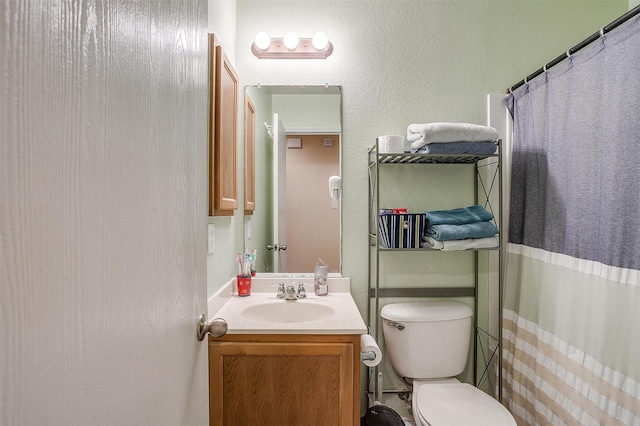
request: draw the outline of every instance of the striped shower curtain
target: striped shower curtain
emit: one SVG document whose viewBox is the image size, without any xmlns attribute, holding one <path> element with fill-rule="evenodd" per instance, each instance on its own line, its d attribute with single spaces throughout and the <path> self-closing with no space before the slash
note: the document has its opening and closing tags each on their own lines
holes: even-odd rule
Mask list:
<svg viewBox="0 0 640 426">
<path fill-rule="evenodd" d="M 509 235 L 503 316 L 503 401 L 521 425 L 640 425 L 640 14 L 514 91 L 505 100 L 514 122 Z"/>
</svg>

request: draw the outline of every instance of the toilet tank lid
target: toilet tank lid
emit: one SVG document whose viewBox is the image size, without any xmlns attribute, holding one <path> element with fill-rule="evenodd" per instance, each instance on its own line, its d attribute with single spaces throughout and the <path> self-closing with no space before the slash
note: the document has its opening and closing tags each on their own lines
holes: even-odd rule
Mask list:
<svg viewBox="0 0 640 426">
<path fill-rule="evenodd" d="M 381 317 L 388 320 L 410 322 L 419 322 L 442 321 L 455 320 L 470 317 L 474 311 L 466 304 L 458 301 L 425 301 L 423 302 L 413 302 L 388 304 L 383 307 L 381 311 Z"/>
</svg>

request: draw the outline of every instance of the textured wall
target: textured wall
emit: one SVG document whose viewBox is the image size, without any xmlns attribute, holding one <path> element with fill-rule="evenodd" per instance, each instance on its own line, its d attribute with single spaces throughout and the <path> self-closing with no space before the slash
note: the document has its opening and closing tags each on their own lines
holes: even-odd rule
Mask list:
<svg viewBox="0 0 640 426">
<path fill-rule="evenodd" d="M 194 338 L 196 315 L 206 310 L 207 118 L 207 9 L 205 1 L 156 1 L 76 0 L 46 1 L 0 0 L 0 12 L 0 216 L 0 425 L 207 425 L 206 347 Z"/>
<path fill-rule="evenodd" d="M 283 1 L 237 0 L 237 68 L 242 84 L 334 84 L 343 86 L 343 147 L 342 151 L 343 203 L 342 229 L 343 273 L 351 277 L 355 298 L 362 311 L 366 313 L 367 261 L 367 174 L 366 150 L 380 134 L 405 134 L 407 125 L 413 122 L 454 121 L 485 123 L 487 93 L 503 93 L 506 87 L 516 82 L 626 11 L 628 1 L 357 1 Z M 250 53 L 250 46 L 258 30 L 280 36 L 291 29 L 301 36 L 310 36 L 317 31 L 325 31 L 334 45 L 334 53 L 326 60 L 291 61 L 281 60 L 259 60 Z M 393 271 L 399 280 L 412 278 L 416 257 L 394 258 L 398 268 Z M 413 193 L 407 188 L 404 199 L 411 199 Z"/>
</svg>

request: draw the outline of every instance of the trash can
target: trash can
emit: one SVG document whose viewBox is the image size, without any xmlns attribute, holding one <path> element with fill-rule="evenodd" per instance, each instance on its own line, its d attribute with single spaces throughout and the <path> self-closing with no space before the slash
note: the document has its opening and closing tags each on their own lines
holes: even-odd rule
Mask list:
<svg viewBox="0 0 640 426">
<path fill-rule="evenodd" d="M 360 426 L 406 426 L 400 415 L 393 409 L 385 405 L 373 405 L 367 409 L 366 413 L 361 419 Z"/>
</svg>

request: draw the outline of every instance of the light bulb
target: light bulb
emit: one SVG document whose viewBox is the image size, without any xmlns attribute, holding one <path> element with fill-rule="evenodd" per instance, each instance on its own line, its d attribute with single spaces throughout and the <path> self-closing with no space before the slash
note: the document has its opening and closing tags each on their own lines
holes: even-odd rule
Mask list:
<svg viewBox="0 0 640 426">
<path fill-rule="evenodd" d="M 294 50 L 298 45 L 299 41 L 299 39 L 296 33 L 292 32 L 288 32 L 284 35 L 283 40 L 283 42 L 286 47 L 290 50 Z"/>
<path fill-rule="evenodd" d="M 325 33 L 321 32 L 316 32 L 318 33 L 315 33 L 312 39 L 312 43 L 315 49 L 319 51 L 322 51 L 326 49 L 328 45 L 328 39 Z"/>
<path fill-rule="evenodd" d="M 268 49 L 270 45 L 271 41 L 271 39 L 269 35 L 265 32 L 258 32 L 255 37 L 254 42 L 256 46 L 259 50 L 264 51 Z"/>
</svg>

